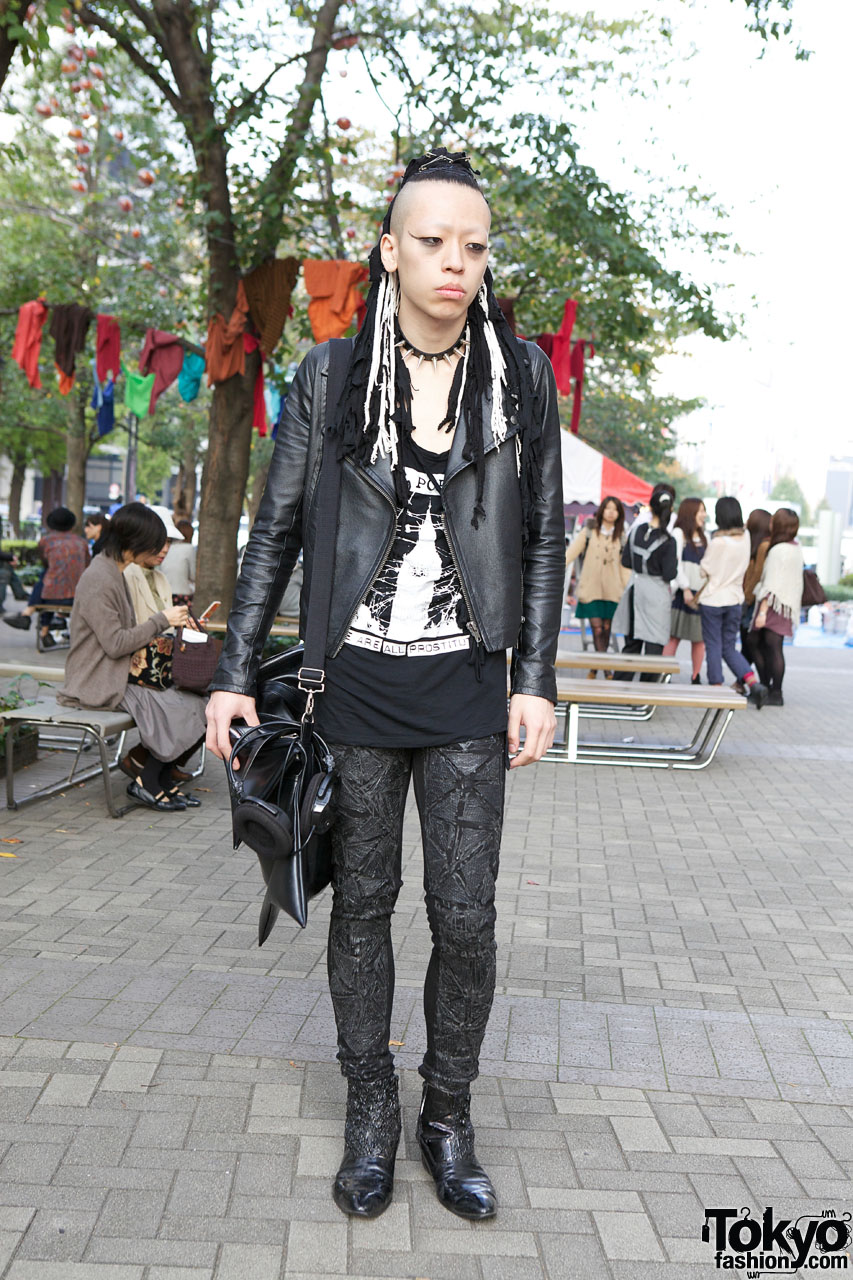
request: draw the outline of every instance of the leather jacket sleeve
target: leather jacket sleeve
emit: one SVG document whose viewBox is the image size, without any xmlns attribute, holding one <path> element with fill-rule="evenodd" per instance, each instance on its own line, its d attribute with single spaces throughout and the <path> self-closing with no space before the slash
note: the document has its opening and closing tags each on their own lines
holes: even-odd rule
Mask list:
<svg viewBox="0 0 853 1280">
<path fill-rule="evenodd" d="M 261 503 L 246 546 L 228 621 L 228 627 L 220 661 L 208 689 L 229 691 L 253 696 L 263 647 L 301 548 L 303 509 L 310 450 L 312 418 L 316 418 L 316 399 L 325 346 L 312 349 L 299 367 L 289 391 Z"/>
<path fill-rule="evenodd" d="M 538 348 L 528 343 L 540 411 L 543 421 L 542 497 L 536 504 L 531 518 L 528 543 L 523 556 L 522 623 L 519 638 L 512 655 L 511 693 L 540 696 L 556 702 L 557 691 L 554 665 L 560 630 L 565 562 L 565 525 L 563 507 L 561 434 L 553 369 L 548 359 Z"/>
</svg>

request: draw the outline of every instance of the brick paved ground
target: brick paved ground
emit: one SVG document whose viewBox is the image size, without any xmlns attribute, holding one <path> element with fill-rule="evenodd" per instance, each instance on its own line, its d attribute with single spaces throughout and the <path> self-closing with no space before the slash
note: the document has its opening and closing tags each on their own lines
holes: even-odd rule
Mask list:
<svg viewBox="0 0 853 1280">
<path fill-rule="evenodd" d="M 499 1190 L 498 1219 L 473 1227 L 440 1209 L 412 1142 L 423 1040 L 420 992 L 429 943 L 422 908 L 415 826 L 407 825 L 405 881 L 394 925 L 399 980 L 393 1030 L 402 1069 L 405 1119 L 394 1206 L 373 1224 L 346 1221 L 328 1192 L 340 1155 L 344 1100 L 324 971 L 325 897 L 304 932 L 280 922 L 262 951 L 255 946 L 260 879 L 251 854 L 229 848 L 226 792 L 218 763 L 207 769 L 203 809 L 181 816 L 136 811 L 118 823 L 105 817 L 98 783 L 0 819 L 1 850 L 18 856 L 0 859 L 0 1272 L 4 1280 L 279 1280 L 340 1275 L 495 1280 L 651 1280 L 714 1275 L 713 1248 L 699 1239 L 706 1206 L 772 1206 L 784 1216 L 853 1208 L 853 941 L 851 811 L 853 651 L 796 650 L 791 657 L 787 707 L 737 715 L 716 763 L 703 774 L 547 764 L 512 774 L 499 896 L 499 986 L 473 1105 L 480 1153 Z M 647 726 L 610 725 L 610 734 L 682 733 L 671 711 Z M 2 659 L 32 652 L 31 639 L 2 636 Z"/>
</svg>

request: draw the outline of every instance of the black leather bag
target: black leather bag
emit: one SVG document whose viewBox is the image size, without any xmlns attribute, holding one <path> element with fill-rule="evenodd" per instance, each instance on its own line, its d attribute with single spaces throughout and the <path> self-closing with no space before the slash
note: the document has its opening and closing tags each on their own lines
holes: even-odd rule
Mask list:
<svg viewBox="0 0 853 1280">
<path fill-rule="evenodd" d="M 236 721 L 231 728 L 232 752 L 227 764 L 235 849 L 244 842 L 257 853 L 266 889 L 259 922 L 259 945 L 263 945 L 282 909 L 305 928 L 309 901 L 330 883 L 332 874 L 331 829 L 334 816 L 335 763 L 326 743 L 314 730 L 313 701 L 324 692 L 324 667 L 331 598 L 340 489 L 340 470 L 334 446 L 326 442 L 318 485 L 318 525 L 305 642 L 261 662 L 256 689 L 256 707 L 260 724 L 253 728 Z M 326 424 L 327 433 L 348 365 L 351 343 L 333 340 L 330 347 Z"/>
<path fill-rule="evenodd" d="M 803 582 L 802 607 L 806 608 L 827 603 L 827 597 L 815 570 L 804 568 L 803 573 Z"/>
<path fill-rule="evenodd" d="M 334 814 L 334 761 L 325 742 L 314 730 L 312 720 L 279 713 L 284 707 L 284 690 L 289 704 L 296 706 L 306 695 L 298 689 L 295 670 L 292 678 L 282 675 L 259 684 L 257 703 L 260 726 L 232 725 L 232 754 L 227 764 L 235 850 L 243 841 L 257 853 L 266 889 L 259 922 L 259 945 L 263 945 L 282 909 L 302 927 L 307 925 L 308 902 L 330 884 L 332 867 L 330 830 Z M 302 649 L 289 651 L 298 658 Z M 266 708 L 275 705 L 275 715 Z"/>
</svg>

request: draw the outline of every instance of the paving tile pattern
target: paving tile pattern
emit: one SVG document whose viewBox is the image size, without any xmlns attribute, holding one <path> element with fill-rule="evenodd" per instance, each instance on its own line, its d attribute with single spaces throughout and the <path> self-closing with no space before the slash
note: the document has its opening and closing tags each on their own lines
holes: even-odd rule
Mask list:
<svg viewBox="0 0 853 1280">
<path fill-rule="evenodd" d="M 785 1216 L 853 1207 L 853 881 L 850 717 L 853 653 L 793 651 L 785 709 L 737 715 L 715 766 L 702 774 L 547 765 L 511 774 L 499 900 L 499 984 L 473 1104 L 480 1155 L 496 1181 L 502 1210 L 494 1222 L 471 1226 L 440 1208 L 412 1141 L 424 1038 L 420 999 L 428 951 L 414 813 L 407 823 L 403 886 L 394 923 L 398 984 L 392 1030 L 402 1071 L 404 1124 L 393 1207 L 375 1223 L 343 1220 L 328 1193 L 340 1156 L 345 1090 L 334 1059 L 334 1029 L 325 978 L 326 896 L 318 902 L 305 932 L 280 921 L 263 950 L 255 944 L 260 881 L 252 855 L 229 848 L 226 792 L 218 765 L 206 771 L 203 809 L 182 816 L 136 812 L 118 823 L 104 817 L 97 782 L 0 820 L 1 851 L 18 855 L 0 860 L 0 1278 L 7 1280 L 294 1280 L 323 1276 L 645 1280 L 709 1275 L 714 1259 L 700 1237 L 705 1205 L 769 1205 Z M 675 713 L 659 713 L 649 725 L 597 724 L 596 735 L 684 737 Z"/>
</svg>

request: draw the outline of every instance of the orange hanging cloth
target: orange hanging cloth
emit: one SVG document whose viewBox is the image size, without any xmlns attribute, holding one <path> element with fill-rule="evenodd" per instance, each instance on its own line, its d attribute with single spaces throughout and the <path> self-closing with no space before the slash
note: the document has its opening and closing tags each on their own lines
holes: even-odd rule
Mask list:
<svg viewBox="0 0 853 1280">
<path fill-rule="evenodd" d="M 263 263 L 243 277 L 251 318 L 260 337 L 261 348 L 268 357 L 272 355 L 281 337 L 286 320 L 292 312 L 290 301 L 299 266 L 297 259 L 290 257 L 283 259 L 276 259 Z"/>
<path fill-rule="evenodd" d="M 227 323 L 221 314 L 215 315 L 209 323 L 205 354 L 208 386 L 225 381 L 236 375 L 245 374 L 245 349 L 241 339 L 246 327 L 248 318 L 248 304 L 242 279 L 238 285 L 235 306 Z"/>
<path fill-rule="evenodd" d="M 306 290 L 312 300 L 309 304 L 308 312 L 314 338 L 317 343 L 342 336 L 350 326 L 362 298 L 358 285 L 368 279 L 368 270 L 366 266 L 346 260 L 319 261 L 306 259 L 302 262 Z"/>
<path fill-rule="evenodd" d="M 48 305 L 40 299 L 23 304 L 20 308 L 12 353 L 13 360 L 18 363 L 25 375 L 31 388 L 38 389 L 42 388 L 38 367 L 43 325 L 47 316 Z"/>
</svg>

